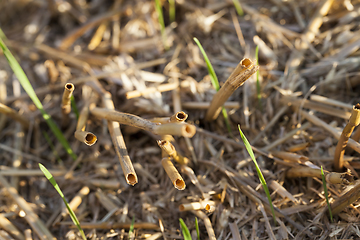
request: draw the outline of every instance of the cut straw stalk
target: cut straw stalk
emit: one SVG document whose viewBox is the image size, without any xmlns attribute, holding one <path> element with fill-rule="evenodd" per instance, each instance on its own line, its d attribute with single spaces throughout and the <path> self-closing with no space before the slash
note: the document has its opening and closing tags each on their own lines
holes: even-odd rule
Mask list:
<svg viewBox="0 0 360 240">
<path fill-rule="evenodd" d="M 101 108 L 95 107 L 90 110 L 92 114 L 100 118 L 103 118 L 112 121 L 120 122 L 119 123 L 139 128 L 153 133 L 157 135 L 174 135 L 188 137 L 193 137 L 196 132 L 196 127 L 192 125 L 188 124 L 181 123 L 177 123 L 157 124 L 147 120 L 135 115 L 119 112 L 112 109 Z"/>
<path fill-rule="evenodd" d="M 214 96 L 211 103 L 206 115 L 205 119 L 208 121 L 215 120 L 218 116 L 222 108 L 222 106 L 238 87 L 239 87 L 252 75 L 260 68 L 256 65 L 249 59 L 244 57 L 240 62 L 220 89 Z"/>
<path fill-rule="evenodd" d="M 295 167 L 287 171 L 286 176 L 286 177 L 290 178 L 303 177 L 316 177 L 321 179 L 321 169 L 316 169 L 308 167 Z M 326 182 L 333 184 L 343 184 L 348 185 L 353 183 L 354 181 L 354 176 L 347 172 L 343 173 L 331 172 L 324 171 Z"/>
<path fill-rule="evenodd" d="M 345 149 L 346 147 L 350 137 L 355 127 L 359 125 L 360 123 L 360 104 L 358 103 L 353 107 L 351 115 L 349 120 L 347 124 L 343 130 L 335 150 L 334 159 L 334 167 L 336 171 L 342 171 L 343 167 L 344 167 L 344 158 L 343 160 Z"/>
<path fill-rule="evenodd" d="M 131 185 L 135 185 L 138 181 L 138 179 L 133 166 L 126 147 L 120 128 L 119 122 L 111 121 L 111 119 L 107 119 L 108 121 L 108 129 L 110 133 L 117 154 L 127 183 Z M 103 102 L 105 109 L 100 110 L 107 110 L 104 112 L 114 112 L 114 105 L 110 93 L 105 93 L 103 97 Z M 102 111 L 100 111 L 100 117 L 102 117 Z"/>
<path fill-rule="evenodd" d="M 188 158 L 184 157 L 177 152 L 175 148 L 169 141 L 165 140 L 160 140 L 159 139 L 158 144 L 162 150 L 163 150 L 171 157 L 177 162 L 180 164 L 184 165 L 188 165 L 189 163 L 190 162 Z"/>
<path fill-rule="evenodd" d="M 75 138 L 80 141 L 85 143 L 86 145 L 91 146 L 95 144 L 97 140 L 97 139 L 96 135 L 90 132 L 85 131 L 86 123 L 88 119 L 89 115 L 89 111 L 90 99 L 87 99 L 84 106 L 79 115 L 79 118 L 77 124 L 76 130 L 74 134 Z"/>
<path fill-rule="evenodd" d="M 64 89 L 64 90 L 62 98 L 62 105 L 61 105 L 63 117 L 67 115 L 71 112 L 71 97 L 75 88 L 73 84 L 71 83 L 66 83 Z"/>
<path fill-rule="evenodd" d="M 184 181 L 180 174 L 171 161 L 171 158 L 167 157 L 164 157 L 161 162 L 163 167 L 165 170 L 171 181 L 176 189 L 180 190 L 184 190 L 186 186 Z"/>
<path fill-rule="evenodd" d="M 170 117 L 156 118 L 151 119 L 151 122 L 164 124 L 165 123 L 181 123 L 185 121 L 188 117 L 188 116 L 185 112 L 181 111 L 177 112 Z"/>
<path fill-rule="evenodd" d="M 28 129 L 29 125 L 29 120 L 27 119 L 11 108 L 1 103 L 0 104 L 0 113 L 4 114 L 17 121 L 23 125 L 24 127 L 24 128 Z"/>
<path fill-rule="evenodd" d="M 215 201 L 199 201 L 201 202 L 196 202 L 180 204 L 179 206 L 179 210 L 182 211 L 200 210 L 204 210 L 209 211 L 213 208 L 215 207 L 216 203 Z"/>
</svg>

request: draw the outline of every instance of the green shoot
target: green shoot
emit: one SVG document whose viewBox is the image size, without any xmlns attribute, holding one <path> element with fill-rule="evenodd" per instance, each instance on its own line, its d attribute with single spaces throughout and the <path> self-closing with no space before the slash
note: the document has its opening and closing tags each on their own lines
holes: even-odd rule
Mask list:
<svg viewBox="0 0 360 240">
<path fill-rule="evenodd" d="M 65 138 L 60 130 L 52 119 L 51 116 L 46 113 L 32 86 L 23 70 L 15 58 L 0 37 L 0 46 L 3 51 L 3 53 L 7 60 L 10 66 L 24 89 L 32 100 L 35 105 L 41 113 L 44 119 L 56 137 L 63 146 L 68 154 L 75 160 L 77 157 L 75 153 L 72 150 L 68 142 Z"/>
<path fill-rule="evenodd" d="M 244 15 L 243 10 L 240 4 L 240 1 L 238 0 L 233 0 L 233 3 L 236 9 L 237 13 L 240 17 Z"/>
<path fill-rule="evenodd" d="M 39 167 L 45 176 L 50 182 L 59 194 L 63 200 L 68 210 L 70 216 L 72 220 L 77 227 L 82 237 L 82 239 L 86 240 L 86 237 L 75 214 L 71 208 L 70 207 L 64 196 L 64 195 L 59 187 L 51 173 L 41 164 L 39 162 Z"/>
<path fill-rule="evenodd" d="M 200 235 L 198 223 L 198 219 L 195 217 L 195 224 L 197 236 L 197 239 L 200 240 Z"/>
<path fill-rule="evenodd" d="M 0 38 L 6 41 L 7 39 L 4 33 L 0 27 Z"/>
<path fill-rule="evenodd" d="M 327 204 L 329 211 L 329 213 L 330 217 L 332 223 L 333 221 L 333 217 L 332 213 L 331 208 L 328 197 L 328 194 L 326 182 L 324 174 L 323 168 L 321 165 L 321 173 L 323 185 L 324 190 L 324 194 Z"/>
<path fill-rule="evenodd" d="M 132 220 L 129 231 L 129 239 L 134 239 L 134 229 L 135 217 L 133 217 Z"/>
<path fill-rule="evenodd" d="M 76 104 L 74 96 L 72 94 L 71 99 L 71 106 L 72 110 L 75 114 L 77 121 L 79 117 L 79 111 Z"/>
<path fill-rule="evenodd" d="M 201 52 L 202 53 L 207 66 L 211 81 L 212 84 L 216 91 L 219 91 L 220 87 L 218 79 L 213 67 L 206 53 L 201 44 L 197 38 L 193 38 L 194 42 L 195 41 L 199 48 Z M 232 135 L 231 130 L 230 124 L 227 112 L 225 108 L 223 106 L 222 111 L 222 113 L 225 120 L 225 123 L 227 127 L 229 134 Z"/>
<path fill-rule="evenodd" d="M 257 91 L 257 95 L 259 107 L 260 110 L 262 110 L 262 105 L 261 92 L 261 88 L 259 80 L 259 69 L 256 74 L 256 81 Z M 259 47 L 259 46 L 256 46 L 255 54 L 257 65 L 259 61 L 258 57 Z"/>
<path fill-rule="evenodd" d="M 179 220 L 181 227 L 184 239 L 185 240 L 192 240 L 190 232 L 187 227 L 183 220 L 183 219 L 180 218 Z"/>
<path fill-rule="evenodd" d="M 238 128 L 242 139 L 247 150 L 255 165 L 258 176 L 261 183 L 267 196 L 270 206 L 275 224 L 276 224 L 276 220 L 274 208 L 272 202 L 270 195 L 270 193 L 265 180 L 263 176 L 260 168 L 257 162 L 254 154 L 250 144 L 245 136 L 241 130 L 240 125 L 238 125 Z"/>
<path fill-rule="evenodd" d="M 168 0 L 169 4 L 169 18 L 171 23 L 175 21 L 175 0 Z"/>
<path fill-rule="evenodd" d="M 167 45 L 166 44 L 167 38 L 165 30 L 165 25 L 163 15 L 162 6 L 160 0 L 155 0 L 155 9 L 157 13 L 158 17 L 159 25 L 160 23 L 161 32 L 164 48 L 167 49 Z"/>
</svg>

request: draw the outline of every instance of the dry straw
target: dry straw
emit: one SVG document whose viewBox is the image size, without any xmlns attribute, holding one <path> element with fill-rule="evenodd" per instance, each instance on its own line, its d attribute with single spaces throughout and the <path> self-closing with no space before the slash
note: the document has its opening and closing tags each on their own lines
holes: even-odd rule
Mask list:
<svg viewBox="0 0 360 240">
<path fill-rule="evenodd" d="M 117 154 L 127 183 L 131 185 L 135 185 L 138 181 L 135 171 L 130 158 L 128 154 L 126 146 L 120 128 L 119 122 L 113 121 L 104 117 L 104 118 L 108 120 L 108 129 L 110 133 Z M 105 107 L 105 112 L 114 112 L 114 105 L 110 93 L 105 93 L 103 97 L 103 103 Z M 101 117 L 101 113 L 100 115 L 97 116 Z"/>
<path fill-rule="evenodd" d="M 185 121 L 188 117 L 188 116 L 185 112 L 181 111 L 180 111 L 178 112 L 177 112 L 170 117 L 156 118 L 151 119 L 151 122 L 164 124 L 167 123 L 181 123 L 185 122 Z"/>
<path fill-rule="evenodd" d="M 316 177 L 320 179 L 322 178 L 321 175 L 321 170 L 308 167 L 303 167 L 297 166 L 287 171 L 286 176 L 286 177 L 290 178 L 303 177 Z M 335 184 L 343 184 L 348 185 L 353 183 L 354 182 L 354 178 L 351 174 L 347 172 L 343 173 L 331 172 L 324 171 L 325 178 L 328 183 Z"/>
<path fill-rule="evenodd" d="M 177 152 L 175 148 L 169 141 L 165 140 L 159 140 L 158 143 L 162 150 L 164 150 L 166 154 L 167 154 L 171 157 L 177 162 L 180 164 L 184 165 L 188 165 L 189 161 L 189 159 L 185 157 L 184 157 Z"/>
<path fill-rule="evenodd" d="M 214 96 L 211 103 L 206 115 L 205 119 L 208 121 L 215 120 L 218 116 L 221 110 L 222 106 L 238 87 L 239 87 L 252 75 L 260 68 L 256 65 L 249 59 L 244 57 L 240 62 L 220 89 Z"/>
<path fill-rule="evenodd" d="M 107 120 L 119 122 L 119 123 L 139 128 L 153 133 L 157 135 L 174 135 L 188 137 L 193 137 L 196 132 L 196 127 L 192 125 L 188 124 L 180 123 L 174 123 L 158 124 L 142 118 L 138 116 L 121 112 L 116 111 L 112 109 L 100 108 L 96 107 L 91 109 L 91 113 L 97 117 L 107 119 Z"/>
<path fill-rule="evenodd" d="M 182 211 L 200 210 L 204 210 L 209 211 L 213 209 L 215 207 L 216 203 L 215 201 L 199 201 L 201 202 L 196 202 L 180 204 L 179 206 L 179 210 Z"/>
<path fill-rule="evenodd" d="M 92 92 L 88 86 L 84 86 L 84 92 L 87 97 L 85 100 L 85 103 L 82 110 L 79 115 L 79 118 L 77 124 L 76 130 L 74 134 L 75 138 L 80 141 L 85 143 L 86 145 L 91 146 L 95 144 L 97 140 L 97 139 L 96 135 L 90 132 L 85 131 L 86 123 L 88 119 L 89 115 L 89 105 L 91 104 Z"/>
<path fill-rule="evenodd" d="M 360 123 L 360 104 L 358 103 L 353 107 L 351 115 L 349 120 L 347 124 L 343 130 L 335 150 L 334 159 L 334 166 L 336 171 L 342 171 L 342 170 L 344 166 L 344 160 L 343 160 L 345 149 L 349 140 L 350 137 L 355 127 L 359 125 Z"/>
<path fill-rule="evenodd" d="M 63 94 L 62 99 L 62 105 L 61 103 L 62 112 L 63 116 L 64 116 L 68 115 L 71 111 L 71 97 L 75 88 L 73 84 L 71 83 L 66 83 Z"/>
<path fill-rule="evenodd" d="M 171 161 L 171 158 L 167 157 L 164 157 L 161 162 L 163 167 L 165 170 L 171 181 L 176 189 L 180 190 L 184 190 L 186 186 L 184 181 L 180 174 Z"/>
</svg>

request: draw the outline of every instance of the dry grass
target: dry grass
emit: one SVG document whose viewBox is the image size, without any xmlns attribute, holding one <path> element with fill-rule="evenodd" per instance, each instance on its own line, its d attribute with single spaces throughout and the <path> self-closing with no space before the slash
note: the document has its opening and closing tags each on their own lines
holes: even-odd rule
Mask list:
<svg viewBox="0 0 360 240">
<path fill-rule="evenodd" d="M 176 22 L 169 23 L 169 1 L 162 1 L 167 35 L 165 51 L 153 0 L 115 0 L 111 1 L 55 0 L 0 1 L 0 26 L 8 38 L 7 44 L 21 64 L 46 110 L 57 123 L 79 157 L 75 162 L 64 151 L 13 75 L 3 55 L 0 56 L 0 240 L 9 235 L 15 239 L 73 239 L 79 236 L 62 204 L 62 200 L 38 169 L 39 161 L 52 172 L 79 219 L 89 239 L 127 239 L 132 218 L 135 219 L 135 239 L 182 239 L 179 222 L 181 217 L 195 237 L 195 217 L 199 217 L 200 239 L 359 239 L 360 235 L 358 222 L 360 211 L 358 172 L 360 146 L 357 134 L 341 145 L 339 173 L 335 173 L 334 162 L 335 150 L 342 132 L 350 118 L 352 106 L 360 102 L 360 51 L 360 0 L 241 1 L 245 16 L 236 16 L 233 1 L 176 0 Z M 255 46 L 259 45 L 259 57 L 262 104 L 260 109 L 257 98 L 255 78 L 251 78 L 225 101 L 233 133 L 228 133 L 222 115 L 210 123 L 204 119 L 216 92 L 212 87 L 205 63 L 193 37 L 201 42 L 222 85 L 243 58 L 254 60 Z M 110 97 L 116 111 L 137 116 L 152 127 L 159 126 L 152 119 L 166 119 L 181 111 L 189 115 L 185 126 L 196 125 L 196 134 L 191 138 L 164 136 L 122 124 L 101 118 L 104 97 Z M 65 83 L 75 84 L 74 95 L 78 109 L 88 109 L 90 103 L 96 105 L 97 115 L 87 114 L 79 129 L 93 132 L 99 140 L 91 147 L 75 139 L 77 120 L 73 111 L 64 118 L 61 108 Z M 238 123 L 252 145 L 258 161 L 271 190 L 277 222 L 273 222 L 269 205 L 253 164 L 240 140 Z M 187 160 L 185 165 L 167 162 L 172 172 L 169 179 L 162 165 L 163 154 L 158 140 L 170 141 L 177 155 Z M 330 222 L 319 171 L 321 165 L 326 171 L 330 201 L 334 215 L 334 223 Z M 119 163 L 119 158 L 131 165 L 135 186 L 128 185 Z M 179 188 L 187 187 L 180 192 L 171 181 L 184 179 Z M 110 136 L 108 126 L 117 125 L 115 137 Z M 121 136 L 121 144 L 115 148 L 111 140 Z M 92 99 L 81 90 L 91 87 Z M 179 206 L 192 206 L 184 211 L 179 211 Z M 51 146 L 44 136 L 44 132 L 50 136 Z"/>
</svg>

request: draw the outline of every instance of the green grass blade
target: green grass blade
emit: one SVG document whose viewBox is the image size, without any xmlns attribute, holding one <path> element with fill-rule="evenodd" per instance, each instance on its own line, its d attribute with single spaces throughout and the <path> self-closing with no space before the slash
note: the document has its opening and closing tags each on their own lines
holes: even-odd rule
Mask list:
<svg viewBox="0 0 360 240">
<path fill-rule="evenodd" d="M 244 15 L 243 10 L 242 8 L 239 0 L 233 0 L 233 3 L 236 9 L 237 13 L 240 17 Z"/>
<path fill-rule="evenodd" d="M 72 150 L 68 142 L 65 138 L 60 130 L 52 119 L 51 116 L 46 113 L 32 86 L 23 70 L 15 58 L 9 50 L 1 38 L 0 39 L 0 46 L 3 51 L 3 53 L 7 60 L 10 66 L 24 89 L 32 100 L 35 105 L 41 113 L 44 119 L 56 137 L 63 146 L 68 154 L 75 160 L 77 157 L 75 153 Z"/>
<path fill-rule="evenodd" d="M 195 41 L 199 48 L 201 52 L 202 53 L 207 66 L 211 81 L 212 84 L 216 91 L 219 91 L 220 87 L 218 79 L 213 67 L 206 53 L 201 44 L 197 38 L 193 38 L 194 42 Z M 224 116 L 226 126 L 229 133 L 232 136 L 230 123 L 226 109 L 223 106 L 222 110 L 223 118 Z"/>
<path fill-rule="evenodd" d="M 167 38 L 165 30 L 165 25 L 163 15 L 162 6 L 160 0 L 155 0 L 155 9 L 157 13 L 158 17 L 158 19 L 160 26 L 162 38 L 165 50 L 166 49 L 168 48 L 166 44 Z"/>
<path fill-rule="evenodd" d="M 257 92 L 257 96 L 259 107 L 259 108 L 262 112 L 262 103 L 261 92 L 261 88 L 259 78 L 259 73 L 260 75 L 259 69 L 256 74 L 256 82 Z M 259 61 L 258 57 L 259 47 L 258 45 L 256 47 L 255 54 L 257 65 Z"/>
<path fill-rule="evenodd" d="M 175 21 L 175 0 L 168 0 L 169 4 L 169 18 L 171 23 Z"/>
<path fill-rule="evenodd" d="M 43 165 L 39 163 L 39 167 L 40 169 L 59 194 L 63 200 L 69 212 L 69 214 L 72 220 L 77 227 L 83 239 L 86 240 L 86 237 L 82 228 L 81 227 L 79 222 L 75 214 L 70 207 L 64 196 L 64 195 L 56 182 L 52 175 Z"/>
<path fill-rule="evenodd" d="M 270 195 L 270 193 L 265 180 L 263 176 L 260 168 L 257 162 L 254 154 L 250 144 L 245 136 L 241 130 L 240 125 L 238 125 L 238 128 L 242 139 L 247 150 L 255 165 L 258 176 L 261 183 L 267 196 L 271 209 L 274 220 L 275 225 L 276 224 L 276 220 L 275 213 Z"/>
<path fill-rule="evenodd" d="M 197 236 L 197 239 L 200 240 L 200 235 L 198 223 L 198 219 L 195 217 L 195 224 Z"/>
<path fill-rule="evenodd" d="M 183 220 L 183 219 L 180 218 L 179 220 L 181 227 L 184 239 L 185 240 L 192 240 L 190 232 L 187 227 Z"/>
<path fill-rule="evenodd" d="M 323 170 L 323 168 L 321 165 L 321 173 L 323 185 L 324 190 L 324 194 L 327 204 L 329 211 L 329 213 L 330 217 L 332 223 L 333 221 L 333 217 L 330 204 L 329 202 L 328 195 L 327 187 L 325 178 Z"/>
<path fill-rule="evenodd" d="M 77 121 L 79 118 L 79 111 L 76 104 L 74 96 L 72 94 L 71 99 L 71 106 L 72 110 L 75 114 Z"/>
<path fill-rule="evenodd" d="M 216 75 L 213 67 L 206 53 L 201 44 L 197 38 L 193 38 L 194 42 L 195 41 L 199 48 L 201 52 L 202 53 L 207 66 L 210 77 L 212 84 L 216 90 L 217 91 L 219 91 L 220 87 L 218 79 Z"/>
<path fill-rule="evenodd" d="M 129 230 L 129 239 L 134 239 L 134 229 L 135 217 L 133 217 L 131 223 Z"/>
</svg>

